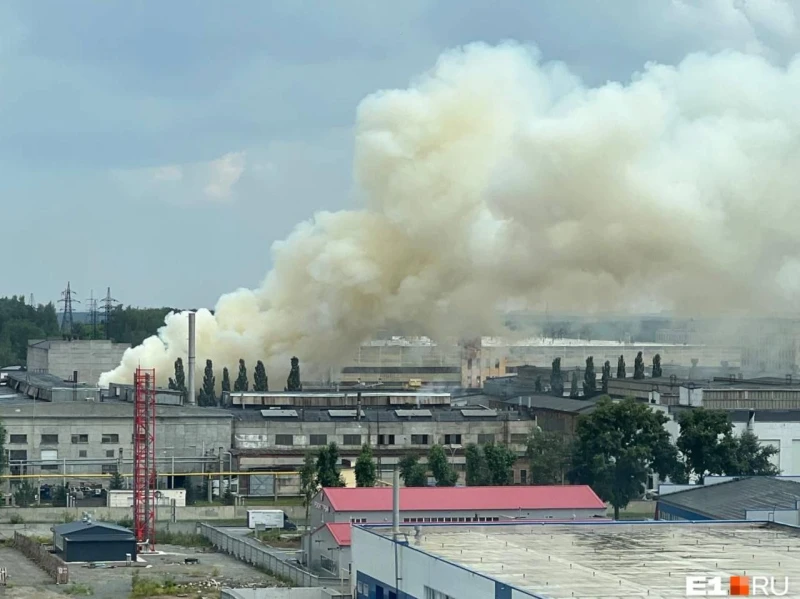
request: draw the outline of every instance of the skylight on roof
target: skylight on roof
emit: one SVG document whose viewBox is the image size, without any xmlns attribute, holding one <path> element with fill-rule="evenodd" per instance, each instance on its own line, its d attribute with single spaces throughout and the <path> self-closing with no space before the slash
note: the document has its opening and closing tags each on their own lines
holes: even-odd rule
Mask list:
<svg viewBox="0 0 800 599">
<path fill-rule="evenodd" d="M 298 415 L 296 410 L 280 409 L 267 409 L 263 410 L 260 410 L 262 416 L 266 418 L 296 418 Z"/>
<path fill-rule="evenodd" d="M 399 409 L 395 410 L 395 414 L 399 417 L 432 417 L 431 411 L 426 409 Z"/>
</svg>

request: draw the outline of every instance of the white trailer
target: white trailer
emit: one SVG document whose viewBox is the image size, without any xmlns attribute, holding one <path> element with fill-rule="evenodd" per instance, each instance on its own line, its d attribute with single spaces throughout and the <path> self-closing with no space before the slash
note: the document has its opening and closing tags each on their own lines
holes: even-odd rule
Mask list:
<svg viewBox="0 0 800 599">
<path fill-rule="evenodd" d="M 161 489 L 163 490 L 150 491 L 150 498 L 151 502 L 159 507 L 170 507 L 174 499 L 176 507 L 186 507 L 186 493 L 185 489 Z M 133 504 L 133 491 L 129 490 L 109 490 L 107 497 L 107 507 L 123 507 L 130 508 Z"/>
<path fill-rule="evenodd" d="M 285 515 L 282 510 L 270 509 L 256 509 L 252 510 L 247 510 L 247 520 L 249 529 L 255 529 L 257 525 L 266 529 L 283 529 L 285 522 Z"/>
</svg>

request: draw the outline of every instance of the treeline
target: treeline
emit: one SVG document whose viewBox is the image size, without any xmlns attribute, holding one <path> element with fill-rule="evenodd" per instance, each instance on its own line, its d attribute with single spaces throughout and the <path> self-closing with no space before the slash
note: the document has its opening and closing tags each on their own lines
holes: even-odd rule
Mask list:
<svg viewBox="0 0 800 599">
<path fill-rule="evenodd" d="M 610 361 L 604 361 L 601 372 L 600 386 L 598 389 L 596 372 L 593 357 L 589 356 L 586 360 L 586 364 L 582 379 L 580 381 L 579 369 L 573 370 L 570 380 L 570 398 L 577 398 L 582 396 L 588 398 L 608 392 L 608 384 L 612 377 L 612 371 Z M 561 357 L 553 359 L 549 383 L 549 390 L 555 397 L 563 397 L 564 391 L 564 375 L 561 369 Z M 643 354 L 640 350 L 635 357 L 633 379 L 645 379 L 645 366 Z M 651 370 L 651 378 L 659 378 L 663 374 L 660 354 L 655 354 L 652 361 Z M 627 377 L 627 369 L 624 356 L 620 355 L 617 362 L 616 377 L 623 379 Z M 535 391 L 539 393 L 544 392 L 544 385 L 541 376 L 537 376 L 534 383 Z"/>
<path fill-rule="evenodd" d="M 34 306 L 27 303 L 24 296 L 0 297 L 0 366 L 21 365 L 26 365 L 28 340 L 33 339 L 41 339 L 59 334 L 59 325 L 55 306 L 51 303 Z"/>
<path fill-rule="evenodd" d="M 223 396 L 226 392 L 250 392 L 250 385 L 246 363 L 244 359 L 239 359 L 237 376 L 232 385 L 228 367 L 223 368 L 219 394 L 217 394 L 217 381 L 212 360 L 206 360 L 202 384 L 197 395 L 197 405 L 205 407 L 211 407 L 221 405 Z M 174 364 L 174 377 L 170 377 L 168 385 L 169 389 L 180 391 L 186 395 L 187 391 L 185 367 L 182 358 L 177 358 Z M 269 381 L 264 363 L 260 359 L 256 364 L 253 374 L 253 392 L 269 392 Z M 284 391 L 301 391 L 299 361 L 298 357 L 291 357 L 290 370 Z"/>
</svg>

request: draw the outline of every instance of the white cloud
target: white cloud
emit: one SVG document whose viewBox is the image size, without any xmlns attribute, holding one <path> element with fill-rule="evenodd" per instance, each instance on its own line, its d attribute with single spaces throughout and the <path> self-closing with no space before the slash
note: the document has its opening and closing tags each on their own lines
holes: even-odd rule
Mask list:
<svg viewBox="0 0 800 599">
<path fill-rule="evenodd" d="M 159 167 L 152 170 L 154 181 L 180 181 L 183 177 L 183 172 L 180 166 L 171 165 L 169 166 Z"/>
<path fill-rule="evenodd" d="M 208 163 L 209 177 L 209 181 L 204 190 L 205 195 L 214 200 L 229 200 L 232 196 L 234 187 L 241 177 L 245 170 L 245 152 L 232 152 L 225 155 L 218 159 Z"/>
</svg>

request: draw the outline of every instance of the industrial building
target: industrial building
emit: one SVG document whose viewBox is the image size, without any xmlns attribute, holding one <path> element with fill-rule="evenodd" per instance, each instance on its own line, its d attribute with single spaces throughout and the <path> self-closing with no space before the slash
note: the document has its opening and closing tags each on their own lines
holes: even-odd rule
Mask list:
<svg viewBox="0 0 800 599">
<path fill-rule="evenodd" d="M 800 477 L 776 477 L 758 476 L 744 478 L 722 477 L 707 477 L 701 485 L 675 485 L 663 484 L 659 486 L 659 496 L 655 515 L 656 519 L 665 520 L 766 520 L 800 527 L 800 482 L 796 482 Z"/>
<path fill-rule="evenodd" d="M 95 522 L 88 519 L 59 525 L 53 528 L 53 544 L 56 554 L 66 562 L 124 562 L 128 559 L 136 561 L 137 549 L 136 539 L 133 532 L 120 526 L 104 522 Z"/>
<path fill-rule="evenodd" d="M 124 353 L 131 345 L 126 343 L 115 343 L 109 340 L 76 340 L 47 339 L 43 340 L 29 340 L 27 350 L 27 368 L 29 372 L 49 374 L 67 380 L 77 370 L 81 380 L 92 386 L 96 386 L 101 375 L 116 368 L 120 363 Z"/>
<path fill-rule="evenodd" d="M 71 380 L 67 381 L 54 375 L 25 371 L 9 372 L 6 379 L 6 385 L 9 389 L 32 399 L 49 402 L 82 401 L 97 401 L 100 397 L 100 388 Z"/>
<path fill-rule="evenodd" d="M 720 575 L 726 588 L 730 576 L 775 576 L 777 591 L 783 591 L 788 576 L 789 597 L 800 597 L 800 532 L 796 528 L 757 522 L 659 523 L 603 523 L 476 524 L 403 526 L 395 537 L 391 527 L 362 525 L 352 527 L 352 583 L 354 599 L 396 598 L 411 599 L 560 599 L 608 597 L 619 598 L 682 599 L 687 596 L 687 577 Z"/>
<path fill-rule="evenodd" d="M 562 486 L 468 487 L 408 487 L 399 489 L 403 523 L 458 522 L 488 522 L 519 519 L 533 520 L 544 519 L 579 519 L 606 518 L 606 506 L 589 486 L 582 485 Z M 378 523 L 392 522 L 392 489 L 388 487 L 366 488 L 322 488 L 311 502 L 310 518 L 311 528 L 315 529 L 327 523 Z"/>
<path fill-rule="evenodd" d="M 234 417 L 232 450 L 238 471 L 295 471 L 301 467 L 306 454 L 332 442 L 338 445 L 343 468 L 353 466 L 363 445 L 371 444 L 380 472 L 390 471 L 405 455 L 417 455 L 423 460 L 433 444 L 444 445 L 456 469 L 463 471 L 465 464 L 464 447 L 470 443 L 483 444 L 494 442 L 506 444 L 522 457 L 536 420 L 524 413 L 477 408 L 456 408 L 431 406 L 424 408 L 367 407 L 360 410 L 352 402 L 349 407 L 317 408 L 231 409 L 229 413 Z M 515 474 L 517 481 L 527 481 L 527 467 L 521 460 Z M 242 494 L 251 494 L 249 477 L 245 476 L 240 480 Z"/>
<path fill-rule="evenodd" d="M 0 417 L 7 431 L 6 446 L 11 474 L 63 475 L 77 475 L 95 473 L 109 474 L 119 469 L 128 476 L 132 471 L 133 429 L 133 404 L 127 402 L 93 401 L 59 402 L 54 403 L 34 401 L 16 396 L 1 396 L 0 401 Z M 156 412 L 156 428 L 158 436 L 155 455 L 159 473 L 167 476 L 175 473 L 174 486 L 183 486 L 183 473 L 202 471 L 210 463 L 216 466 L 220 449 L 224 452 L 230 449 L 233 419 L 228 411 L 184 406 L 158 406 Z"/>
<path fill-rule="evenodd" d="M 345 578 L 349 578 L 351 563 L 351 535 L 352 525 L 348 522 L 334 523 L 330 522 L 320 526 L 309 535 L 304 538 L 304 545 L 307 557 L 306 563 L 313 571 L 324 570 L 336 576 L 344 575 Z"/>
</svg>

